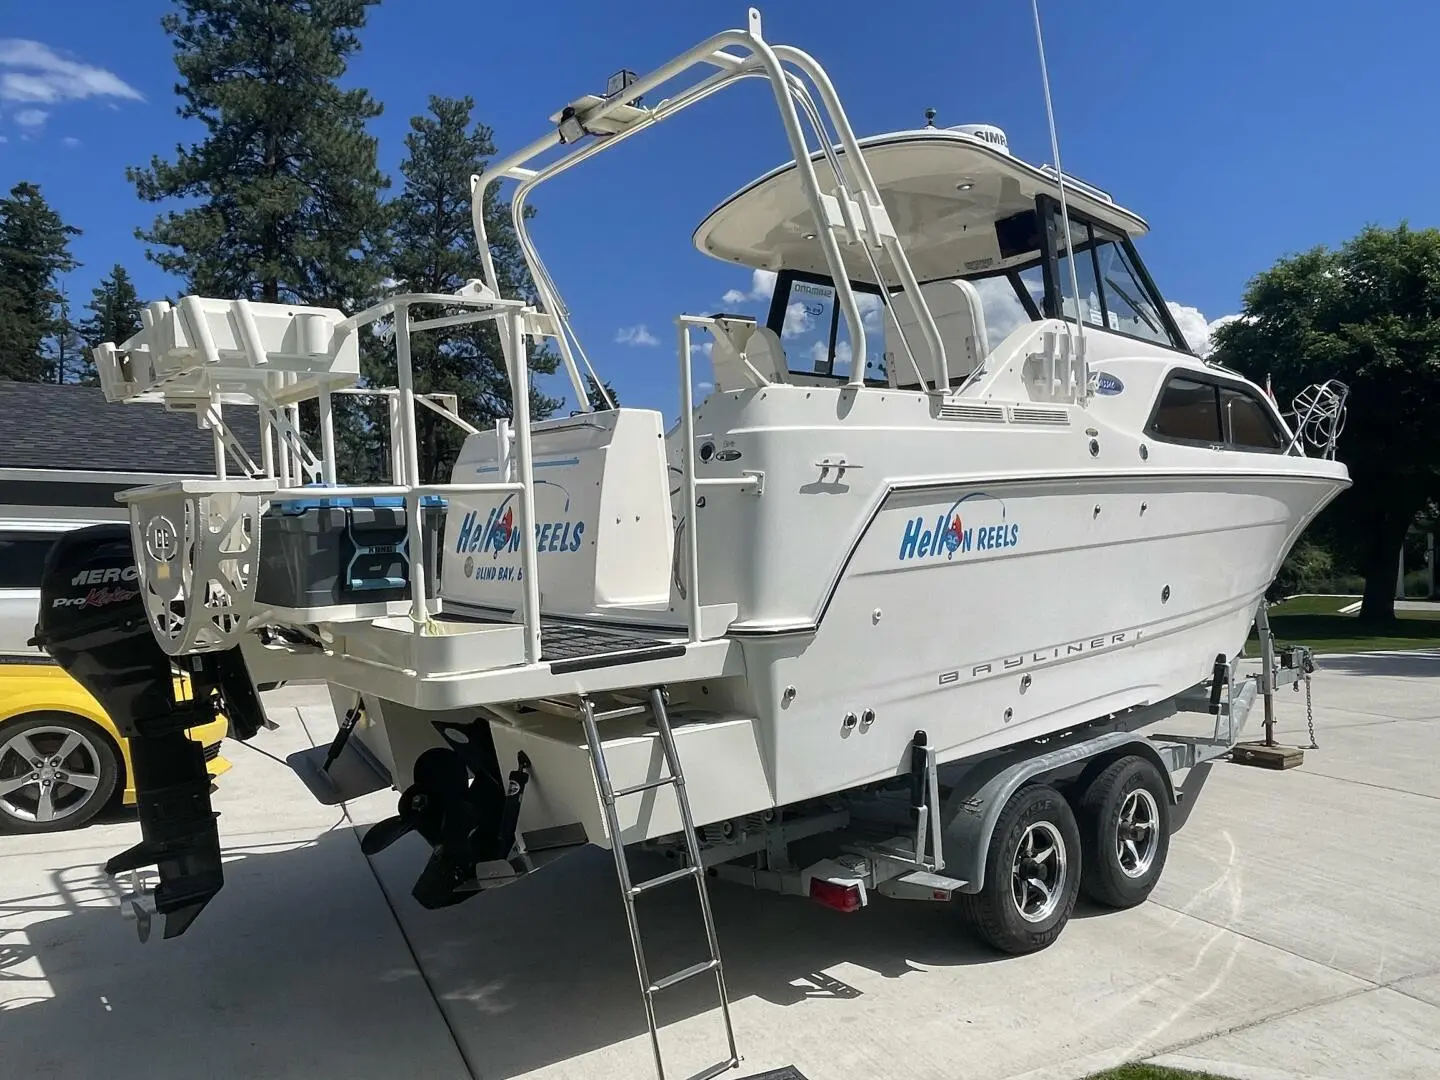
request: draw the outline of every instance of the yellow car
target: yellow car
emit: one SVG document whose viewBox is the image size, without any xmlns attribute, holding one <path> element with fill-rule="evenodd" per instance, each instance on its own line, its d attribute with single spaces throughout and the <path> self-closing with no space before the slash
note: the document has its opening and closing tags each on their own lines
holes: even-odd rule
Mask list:
<svg viewBox="0 0 1440 1080">
<path fill-rule="evenodd" d="M 0 664 L 0 832 L 41 833 L 75 829 L 84 825 L 118 796 L 124 806 L 134 806 L 135 794 L 129 744 L 94 697 L 57 665 L 45 659 L 6 657 Z M 216 778 L 232 766 L 219 753 L 229 722 L 223 716 L 188 731 L 188 736 L 203 745 L 209 775 Z M 177 696 L 188 695 L 188 683 L 177 675 Z"/>
</svg>

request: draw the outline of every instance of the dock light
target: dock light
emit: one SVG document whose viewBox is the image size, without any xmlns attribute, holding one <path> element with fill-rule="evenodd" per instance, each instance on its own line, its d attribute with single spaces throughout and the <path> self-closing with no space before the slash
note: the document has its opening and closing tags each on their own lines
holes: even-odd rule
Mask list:
<svg viewBox="0 0 1440 1080">
<path fill-rule="evenodd" d="M 563 111 L 558 124 L 558 131 L 561 141 L 566 144 L 577 142 L 585 136 L 586 131 L 573 106 L 567 106 Z"/>
</svg>

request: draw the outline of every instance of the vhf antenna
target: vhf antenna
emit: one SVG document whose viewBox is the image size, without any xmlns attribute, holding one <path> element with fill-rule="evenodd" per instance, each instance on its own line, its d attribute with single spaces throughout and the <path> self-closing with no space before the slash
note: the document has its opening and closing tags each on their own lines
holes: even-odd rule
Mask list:
<svg viewBox="0 0 1440 1080">
<path fill-rule="evenodd" d="M 1084 324 L 1081 317 L 1076 260 L 1070 228 L 1065 178 L 1061 161 L 1038 5 L 1038 0 L 1031 0 L 1051 144 L 1057 178 L 1062 222 L 1069 265 L 1069 272 L 1075 303 L 1075 326 L 1079 341 L 1072 339 L 1072 353 L 1081 359 L 1081 395 L 1083 400 L 1089 394 L 1089 370 L 1084 351 Z M 1063 296 L 1060 314 L 1063 321 Z M 1067 324 L 1067 336 L 1072 335 Z"/>
</svg>

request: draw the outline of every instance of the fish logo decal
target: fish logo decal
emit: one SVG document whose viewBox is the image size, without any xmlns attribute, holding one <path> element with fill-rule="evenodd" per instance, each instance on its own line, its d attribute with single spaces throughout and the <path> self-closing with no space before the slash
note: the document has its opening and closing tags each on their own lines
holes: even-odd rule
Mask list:
<svg viewBox="0 0 1440 1080">
<path fill-rule="evenodd" d="M 957 514 L 952 517 L 949 527 L 942 534 L 942 543 L 951 555 L 960 548 L 964 540 L 962 518 Z"/>
</svg>

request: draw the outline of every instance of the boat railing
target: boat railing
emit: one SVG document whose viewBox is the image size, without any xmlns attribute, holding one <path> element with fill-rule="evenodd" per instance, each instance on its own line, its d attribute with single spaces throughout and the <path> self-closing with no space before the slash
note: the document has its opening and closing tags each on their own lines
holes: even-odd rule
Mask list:
<svg viewBox="0 0 1440 1080">
<path fill-rule="evenodd" d="M 816 221 L 816 239 L 837 288 L 837 299 L 846 319 L 853 351 L 851 387 L 864 387 L 866 345 L 860 309 L 841 255 L 841 243 L 858 246 L 877 281 L 887 280 L 878 267 L 884 259 L 913 305 L 931 361 L 929 378 L 921 372 L 913 345 L 901 334 L 901 349 L 921 383 L 942 394 L 949 389 L 948 365 L 942 338 L 831 81 L 821 66 L 801 49 L 765 42 L 758 10 L 750 8 L 746 28 L 720 32 L 643 77 L 621 72 L 609 94 L 583 97 L 552 116 L 556 128 L 524 148 L 497 161 L 472 180 L 472 220 L 488 283 L 499 281 L 490 252 L 484 216 L 486 193 L 504 178 L 519 182 L 510 202 L 513 223 L 543 311 L 556 318 L 561 361 L 578 399 L 586 399 L 580 365 L 594 375 L 558 290 L 530 238 L 524 212 L 528 195 L 540 184 L 726 88 L 750 77 L 769 80 L 802 187 Z M 696 67 L 716 70 L 651 107 L 637 105 L 642 97 Z M 827 163 L 826 187 L 823 191 L 813 161 L 817 155 Z M 812 150 L 801 120 L 803 112 L 819 147 Z M 536 160 L 561 146 L 563 154 L 542 164 Z"/>
</svg>

